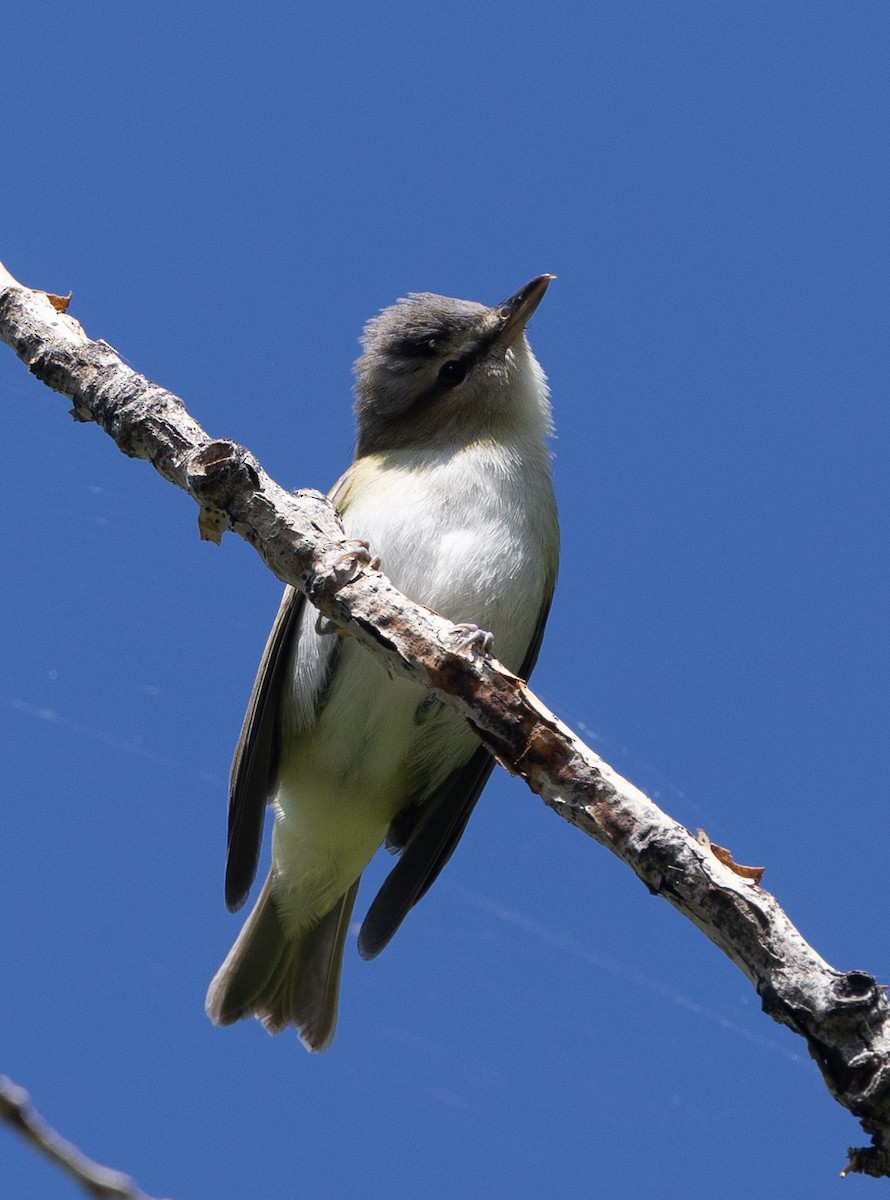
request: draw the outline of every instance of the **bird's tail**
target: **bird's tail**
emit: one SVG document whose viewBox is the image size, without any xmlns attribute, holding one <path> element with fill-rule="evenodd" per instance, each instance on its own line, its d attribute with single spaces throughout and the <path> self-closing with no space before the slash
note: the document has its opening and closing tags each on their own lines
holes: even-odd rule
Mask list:
<svg viewBox="0 0 890 1200">
<path fill-rule="evenodd" d="M 237 940 L 209 986 L 206 1002 L 206 1012 L 215 1025 L 226 1025 L 255 1014 L 270 1033 L 278 1033 L 290 1024 L 296 1027 L 303 1044 L 311 1051 L 321 1051 L 329 1047 L 335 1033 L 344 943 L 358 888 L 357 880 L 318 925 L 295 937 L 286 936 L 272 893 L 270 875 Z"/>
</svg>

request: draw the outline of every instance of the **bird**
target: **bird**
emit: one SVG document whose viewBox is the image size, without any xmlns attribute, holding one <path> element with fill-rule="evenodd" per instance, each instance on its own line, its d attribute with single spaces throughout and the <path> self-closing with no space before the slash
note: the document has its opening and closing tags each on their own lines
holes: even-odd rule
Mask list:
<svg viewBox="0 0 890 1200">
<path fill-rule="evenodd" d="M 368 910 L 358 936 L 359 954 L 375 958 L 448 862 L 495 763 L 464 719 L 414 681 L 395 677 L 356 641 L 322 629 L 318 613 L 301 592 L 287 587 L 268 638 L 236 748 L 230 778 L 225 902 L 232 912 L 242 908 L 256 876 L 267 804 L 274 812 L 271 870 L 235 943 L 210 984 L 205 1009 L 216 1026 L 256 1015 L 271 1034 L 293 1025 L 308 1051 L 328 1049 L 336 1029 L 343 955 L 361 874 L 382 843 L 399 856 Z M 559 529 L 551 473 L 552 415 L 546 378 L 529 345 L 525 329 L 554 276 L 543 273 L 496 306 L 425 293 L 410 293 L 367 322 L 361 341 L 362 353 L 354 364 L 356 437 L 354 461 L 329 493 L 350 542 L 368 546 L 396 588 L 458 625 L 461 648 L 474 642 L 526 680 L 538 655 L 559 566 Z"/>
</svg>

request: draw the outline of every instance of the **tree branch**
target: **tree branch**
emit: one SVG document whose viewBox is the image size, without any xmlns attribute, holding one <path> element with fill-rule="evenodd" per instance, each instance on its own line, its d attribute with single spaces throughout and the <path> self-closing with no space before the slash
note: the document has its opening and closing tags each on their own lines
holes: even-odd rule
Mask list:
<svg viewBox="0 0 890 1200">
<path fill-rule="evenodd" d="M 146 1193 L 142 1192 L 128 1175 L 104 1166 L 90 1159 L 48 1125 L 32 1106 L 27 1092 L 5 1076 L 0 1075 L 0 1119 L 4 1120 L 39 1151 L 61 1168 L 91 1195 L 102 1200 L 153 1200 Z"/>
<path fill-rule="evenodd" d="M 97 422 L 128 456 L 148 459 L 164 477 L 190 493 L 198 504 L 200 536 L 217 541 L 230 528 L 250 543 L 278 578 L 300 588 L 327 619 L 384 661 L 393 673 L 409 677 L 461 712 L 508 771 L 521 776 L 549 807 L 620 857 L 650 889 L 688 917 L 737 965 L 756 988 L 766 1013 L 804 1037 L 833 1097 L 859 1118 L 873 1145 L 849 1152 L 847 1171 L 890 1176 L 890 1013 L 885 988 L 866 972 L 834 970 L 806 942 L 771 895 L 759 886 L 759 872 L 734 865 L 730 856 L 676 823 L 572 734 L 523 684 L 495 661 L 470 660 L 456 651 L 452 624 L 408 600 L 378 571 L 362 568 L 344 553 L 343 530 L 330 503 L 314 490 L 290 494 L 269 478 L 249 452 L 232 442 L 212 440 L 188 414 L 181 400 L 127 367 L 107 343 L 91 340 L 63 310 L 66 302 L 22 287 L 0 267 L 0 336 L 44 383 L 72 399 L 76 420 Z"/>
</svg>

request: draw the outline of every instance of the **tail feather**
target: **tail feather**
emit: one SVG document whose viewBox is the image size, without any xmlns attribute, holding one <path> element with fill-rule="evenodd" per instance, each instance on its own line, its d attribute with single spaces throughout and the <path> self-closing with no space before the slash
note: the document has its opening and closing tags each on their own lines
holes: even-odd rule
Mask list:
<svg viewBox="0 0 890 1200">
<path fill-rule="evenodd" d="M 296 1027 L 303 1042 L 310 1051 L 322 1051 L 331 1044 L 336 1027 L 343 950 L 358 887 L 357 880 L 318 925 L 293 939 L 284 932 L 268 878 L 243 929 L 209 987 L 205 1009 L 215 1025 L 226 1025 L 255 1014 L 270 1033 L 278 1033 L 290 1024 Z"/>
</svg>

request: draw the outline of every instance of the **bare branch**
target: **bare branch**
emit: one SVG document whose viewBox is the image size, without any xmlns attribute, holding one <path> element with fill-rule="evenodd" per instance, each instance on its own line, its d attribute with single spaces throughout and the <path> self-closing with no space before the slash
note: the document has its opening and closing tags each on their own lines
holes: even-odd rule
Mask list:
<svg viewBox="0 0 890 1200">
<path fill-rule="evenodd" d="M 66 1140 L 47 1124 L 32 1106 L 27 1092 L 5 1076 L 0 1075 L 0 1119 L 5 1121 L 38 1150 L 67 1173 L 91 1195 L 102 1200 L 153 1200 L 147 1194 L 141 1191 L 129 1176 L 95 1162 L 87 1157 L 74 1145 Z"/>
<path fill-rule="evenodd" d="M 343 565 L 343 532 L 329 503 L 317 492 L 288 493 L 269 478 L 249 452 L 232 442 L 212 440 L 187 413 L 181 400 L 129 369 L 106 343 L 89 340 L 76 322 L 56 309 L 45 296 L 12 283 L 0 295 L 0 336 L 44 383 L 72 399 L 77 420 L 96 420 L 128 455 L 148 459 L 163 476 L 189 492 L 199 504 L 200 535 L 217 540 L 230 528 L 251 543 L 277 577 L 304 590 L 324 616 L 386 662 L 389 670 L 412 678 L 460 711 L 507 769 L 521 776 L 549 807 L 620 857 L 650 889 L 687 916 L 737 965 L 756 988 L 766 1013 L 804 1037 L 832 1095 L 858 1117 L 874 1145 L 850 1152 L 847 1171 L 890 1176 L 890 1012 L 884 988 L 865 972 L 831 968 L 806 942 L 771 895 L 760 887 L 756 869 L 736 867 L 730 855 L 680 826 L 585 746 L 517 679 L 496 662 L 470 660 L 456 651 L 452 624 L 405 599 L 379 571 Z"/>
</svg>

